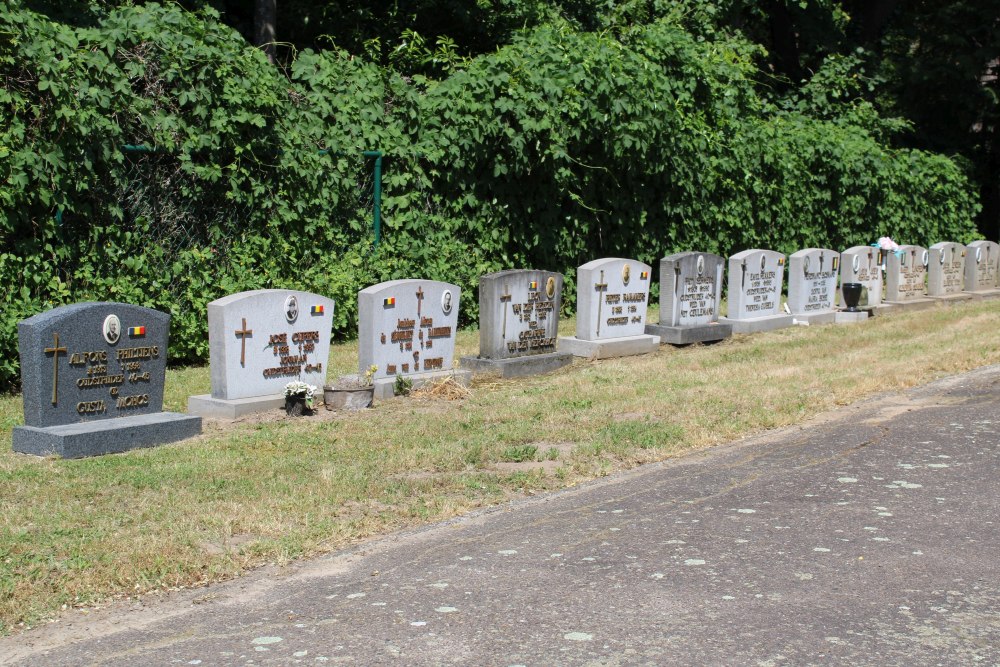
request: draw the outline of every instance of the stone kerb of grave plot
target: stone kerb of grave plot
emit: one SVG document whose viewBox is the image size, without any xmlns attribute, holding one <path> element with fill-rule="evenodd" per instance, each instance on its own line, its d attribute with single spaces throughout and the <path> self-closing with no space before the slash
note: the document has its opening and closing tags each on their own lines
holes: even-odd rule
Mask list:
<svg viewBox="0 0 1000 667">
<path fill-rule="evenodd" d="M 201 418 L 162 411 L 170 320 L 169 314 L 134 305 L 118 303 L 88 302 L 59 307 L 19 322 L 18 329 L 25 425 L 13 428 L 13 450 L 27 454 L 73 458 L 121 452 L 185 439 L 201 433 Z"/>
<path fill-rule="evenodd" d="M 788 265 L 788 293 L 787 304 L 796 324 L 811 325 L 836 322 L 836 307 L 840 254 L 830 249 L 816 248 L 808 248 L 796 252 L 790 255 Z"/>
<path fill-rule="evenodd" d="M 685 345 L 697 342 L 716 342 L 732 335 L 732 326 L 718 322 L 723 279 L 724 259 L 716 254 L 696 252 L 680 252 L 660 259 L 660 287 L 659 320 L 657 324 L 648 324 L 645 329 L 646 333 L 659 336 L 662 342 L 677 345 Z"/>
<path fill-rule="evenodd" d="M 970 294 L 964 291 L 965 281 L 966 246 L 958 243 L 948 242 L 941 242 L 932 245 L 929 249 L 928 266 L 927 292 L 929 297 L 942 301 L 957 301 L 972 298 Z"/>
<path fill-rule="evenodd" d="M 425 279 L 406 279 L 385 282 L 363 289 L 358 293 L 359 313 L 359 376 L 363 377 L 371 366 L 376 366 L 372 377 L 375 397 L 386 398 L 393 395 L 397 377 L 405 378 L 415 387 L 451 376 L 460 384 L 467 385 L 471 377 L 471 372 L 454 369 L 455 344 L 461 291 L 457 285 Z"/>
<path fill-rule="evenodd" d="M 320 396 L 326 379 L 335 304 L 332 299 L 307 292 L 294 290 L 269 289 L 242 292 L 221 298 L 208 304 L 211 394 L 191 396 L 188 400 L 188 412 L 206 417 L 226 419 L 277 408 L 284 404 L 284 385 L 290 381 L 299 380 L 317 387 Z"/>
<path fill-rule="evenodd" d="M 576 336 L 559 338 L 560 349 L 576 356 L 592 359 L 610 358 L 649 353 L 657 350 L 660 342 L 659 337 L 644 332 L 648 304 L 651 270 L 650 266 L 632 259 L 607 258 L 592 261 L 579 267 L 577 271 L 577 291 L 578 295 Z"/>
<path fill-rule="evenodd" d="M 860 283 L 863 287 L 861 299 L 859 303 L 859 307 L 870 313 L 881 305 L 883 300 L 883 280 L 879 249 L 872 246 L 855 246 L 841 252 L 841 266 L 840 277 L 842 286 L 846 283 Z M 843 296 L 842 291 L 839 295 L 841 305 L 843 303 Z"/>
<path fill-rule="evenodd" d="M 991 241 L 980 240 L 972 242 L 966 247 L 965 268 L 965 290 L 978 296 L 989 297 L 1000 296 L 1000 245 Z"/>
<path fill-rule="evenodd" d="M 927 267 L 929 259 L 929 251 L 921 246 L 911 245 L 900 245 L 897 250 L 888 252 L 885 261 L 885 284 L 884 303 L 902 309 L 916 309 L 932 307 L 936 304 L 935 300 L 927 298 Z"/>
<path fill-rule="evenodd" d="M 728 269 L 727 316 L 719 320 L 731 325 L 734 333 L 750 333 L 768 331 L 794 325 L 794 316 L 781 312 L 781 301 L 785 259 L 783 254 L 770 250 L 752 249 L 730 256 Z"/>
<path fill-rule="evenodd" d="M 561 274 L 542 270 L 514 269 L 485 275 L 480 278 L 479 292 L 480 300 L 480 351 L 478 356 L 462 356 L 460 365 L 477 373 L 496 373 L 504 377 L 517 377 L 553 371 L 572 362 L 573 354 L 558 350 L 558 323 L 561 306 L 563 279 Z"/>
</svg>

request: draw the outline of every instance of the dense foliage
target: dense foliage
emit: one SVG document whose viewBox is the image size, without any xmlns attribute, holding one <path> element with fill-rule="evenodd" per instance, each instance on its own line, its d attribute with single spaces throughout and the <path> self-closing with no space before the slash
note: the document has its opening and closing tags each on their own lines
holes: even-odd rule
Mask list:
<svg viewBox="0 0 1000 667">
<path fill-rule="evenodd" d="M 171 357 L 199 361 L 207 356 L 206 303 L 227 293 L 266 287 L 300 287 L 337 298 L 336 333 L 356 332 L 356 290 L 381 280 L 417 276 L 456 282 L 472 297 L 482 273 L 521 265 L 560 270 L 572 281 L 576 265 L 599 256 L 626 255 L 650 262 L 669 252 L 697 248 L 726 255 L 749 247 L 770 247 L 787 253 L 808 246 L 846 247 L 887 235 L 912 243 L 973 239 L 978 202 L 969 181 L 955 162 L 938 154 L 892 147 L 891 137 L 906 125 L 885 118 L 849 87 L 864 85 L 858 60 L 831 59 L 793 96 L 760 93 L 760 48 L 743 38 L 693 32 L 690 16 L 619 21 L 615 30 L 585 32 L 560 19 L 510 37 L 510 43 L 449 68 L 444 76 L 407 75 L 341 50 L 303 50 L 280 72 L 208 8 L 195 13 L 154 3 L 116 8 L 101 4 L 83 21 L 58 20 L 14 2 L 0 8 L 0 280 L 9 287 L 0 298 L 0 383 L 17 380 L 16 321 L 55 305 L 82 300 L 122 300 L 169 311 L 173 314 Z M 370 191 L 373 166 L 363 150 L 380 149 L 385 155 L 383 243 L 372 248 Z M 462 303 L 464 323 L 477 317 L 475 297 Z"/>
</svg>

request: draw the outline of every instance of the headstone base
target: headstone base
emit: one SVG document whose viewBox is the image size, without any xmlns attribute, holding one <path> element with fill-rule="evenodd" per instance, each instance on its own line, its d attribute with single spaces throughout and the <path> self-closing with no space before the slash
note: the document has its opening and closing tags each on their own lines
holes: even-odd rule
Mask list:
<svg viewBox="0 0 1000 667">
<path fill-rule="evenodd" d="M 836 320 L 836 311 L 825 311 L 797 314 L 793 314 L 793 319 L 795 324 L 809 326 L 834 323 Z"/>
<path fill-rule="evenodd" d="M 712 323 L 703 325 L 677 326 L 671 326 L 655 324 L 647 324 L 645 328 L 646 333 L 660 338 L 661 343 L 676 345 L 687 345 L 700 342 L 709 343 L 720 341 L 730 337 L 734 331 L 728 324 Z"/>
<path fill-rule="evenodd" d="M 205 418 L 228 420 L 234 420 L 243 416 L 282 408 L 286 402 L 283 394 L 274 394 L 236 399 L 223 399 L 213 398 L 210 394 L 189 396 L 187 409 L 189 413 Z"/>
<path fill-rule="evenodd" d="M 741 319 L 733 319 L 726 317 L 719 317 L 720 323 L 729 324 L 732 328 L 733 333 L 746 334 L 770 331 L 782 328 L 793 326 L 794 318 L 792 315 L 775 315 L 755 318 Z"/>
<path fill-rule="evenodd" d="M 906 312 L 923 310 L 933 308 L 939 305 L 938 301 L 928 298 L 918 298 L 905 301 L 886 301 L 881 306 L 891 308 L 893 312 Z M 880 309 L 877 313 L 877 315 L 887 314 Z"/>
<path fill-rule="evenodd" d="M 584 340 L 573 337 L 559 337 L 559 346 L 561 351 L 570 353 L 574 356 L 586 358 L 591 360 L 613 358 L 646 354 L 657 351 L 660 344 L 660 337 L 653 335 L 643 335 L 597 340 Z"/>
<path fill-rule="evenodd" d="M 461 356 L 461 366 L 477 374 L 498 374 L 504 378 L 522 377 L 550 372 L 566 366 L 572 363 L 573 355 L 567 352 L 554 352 L 507 359 L 489 359 L 476 356 Z"/>
<path fill-rule="evenodd" d="M 412 389 L 416 389 L 426 384 L 433 383 L 451 377 L 462 386 L 468 386 L 471 380 L 472 372 L 464 369 L 455 369 L 414 374 L 403 376 L 412 382 Z M 374 380 L 374 397 L 380 399 L 393 398 L 396 378 L 383 378 Z"/>
<path fill-rule="evenodd" d="M 12 430 L 13 451 L 40 456 L 54 455 L 64 458 L 79 458 L 121 452 L 184 440 L 201 433 L 202 421 L 200 417 L 170 412 L 162 412 L 47 427 L 18 426 Z"/>
<path fill-rule="evenodd" d="M 996 289 L 992 290 L 980 290 L 968 292 L 969 295 L 973 298 L 984 300 L 987 299 L 993 299 L 1000 298 L 1000 289 Z"/>
<path fill-rule="evenodd" d="M 840 311 L 836 312 L 835 324 L 854 324 L 864 322 L 868 320 L 870 316 L 870 312 L 866 310 L 861 310 L 856 312 Z"/>
<path fill-rule="evenodd" d="M 949 303 L 959 302 L 969 300 L 973 298 L 972 294 L 967 292 L 962 292 L 960 293 L 956 293 L 940 295 L 929 295 L 928 298 L 936 300 L 940 302 Z"/>
</svg>

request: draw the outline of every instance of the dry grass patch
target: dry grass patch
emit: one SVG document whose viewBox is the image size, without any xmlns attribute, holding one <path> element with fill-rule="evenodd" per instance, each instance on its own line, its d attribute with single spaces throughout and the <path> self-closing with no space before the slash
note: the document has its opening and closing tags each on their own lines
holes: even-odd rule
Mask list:
<svg viewBox="0 0 1000 667">
<path fill-rule="evenodd" d="M 230 578 L 264 563 L 279 563 L 340 547 L 365 537 L 451 516 L 514 496 L 558 488 L 619 469 L 800 421 L 834 407 L 1000 361 L 1000 302 L 975 302 L 871 321 L 863 326 L 796 328 L 683 349 L 665 348 L 651 356 L 583 363 L 542 378 L 478 381 L 462 392 L 443 385 L 412 397 L 379 402 L 373 410 L 357 413 L 324 413 L 312 418 L 286 419 L 279 415 L 230 425 L 212 425 L 203 436 L 183 443 L 87 460 L 40 460 L 10 452 L 10 429 L 21 421 L 20 397 L 0 397 L 0 629 L 4 631 L 55 616 L 61 608 Z M 188 395 L 209 391 L 208 368 L 184 368 L 168 371 L 167 409 L 183 410 Z M 334 345 L 330 360 L 331 375 L 356 373 L 356 344 Z M 475 332 L 459 333 L 459 353 L 473 353 L 478 344 Z"/>
</svg>

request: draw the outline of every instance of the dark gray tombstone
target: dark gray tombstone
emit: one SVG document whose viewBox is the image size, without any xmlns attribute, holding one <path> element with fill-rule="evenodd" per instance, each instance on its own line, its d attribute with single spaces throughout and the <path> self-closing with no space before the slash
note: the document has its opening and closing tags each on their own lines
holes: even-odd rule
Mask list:
<svg viewBox="0 0 1000 667">
<path fill-rule="evenodd" d="M 589 262 L 577 268 L 577 303 L 576 336 L 559 338 L 560 349 L 576 356 L 592 359 L 621 357 L 649 353 L 657 350 L 660 342 L 658 337 L 644 332 L 649 294 L 651 266 L 632 259 L 606 258 Z"/>
<path fill-rule="evenodd" d="M 993 295 L 1000 290 L 1000 251 L 1000 245 L 991 241 L 980 240 L 970 243 L 966 248 L 965 273 L 965 291 L 983 295 Z"/>
<path fill-rule="evenodd" d="M 836 321 L 837 282 L 840 254 L 830 249 L 816 248 L 808 248 L 793 253 L 789 258 L 788 294 L 787 303 L 795 322 L 812 325 L 817 324 L 832 323 Z"/>
<path fill-rule="evenodd" d="M 478 356 L 465 356 L 461 358 L 462 366 L 478 373 L 498 373 L 504 377 L 516 377 L 548 372 L 572 363 L 573 355 L 558 351 L 558 324 L 562 298 L 563 278 L 562 274 L 540 270 L 508 270 L 481 276 L 479 286 L 480 306 L 480 352 Z"/>
<path fill-rule="evenodd" d="M 660 282 L 659 323 L 646 325 L 646 333 L 659 336 L 662 342 L 677 345 L 685 345 L 697 342 L 715 342 L 730 337 L 732 333 L 732 326 L 718 322 L 725 259 L 713 253 L 683 252 L 663 257 L 660 261 Z"/>
<path fill-rule="evenodd" d="M 760 249 L 750 249 L 729 257 L 727 303 L 727 316 L 719 320 L 732 326 L 735 333 L 751 333 L 767 331 L 794 325 L 794 317 L 781 311 L 781 299 L 784 274 L 785 256 L 775 251 Z"/>
<path fill-rule="evenodd" d="M 376 366 L 372 379 L 376 398 L 392 397 L 397 376 L 408 378 L 414 388 L 450 376 L 461 384 L 468 384 L 472 373 L 454 370 L 454 357 L 461 289 L 456 285 L 432 280 L 407 279 L 384 282 L 358 292 L 359 314 L 359 375 L 363 377 L 371 366 Z"/>
<path fill-rule="evenodd" d="M 206 417 L 229 419 L 277 408 L 284 404 L 284 386 L 288 381 L 301 380 L 322 390 L 325 382 L 335 304 L 332 299 L 304 291 L 270 289 L 243 292 L 226 296 L 208 304 L 211 383 L 211 395 L 190 396 L 188 400 L 188 412 Z"/>
<path fill-rule="evenodd" d="M 41 456 L 52 455 L 74 458 L 126 451 L 184 439 L 201 433 L 201 418 L 162 411 L 170 316 L 161 312 L 129 304 L 94 302 L 59 307 L 19 322 L 18 328 L 25 424 L 13 430 L 13 450 Z"/>
</svg>

